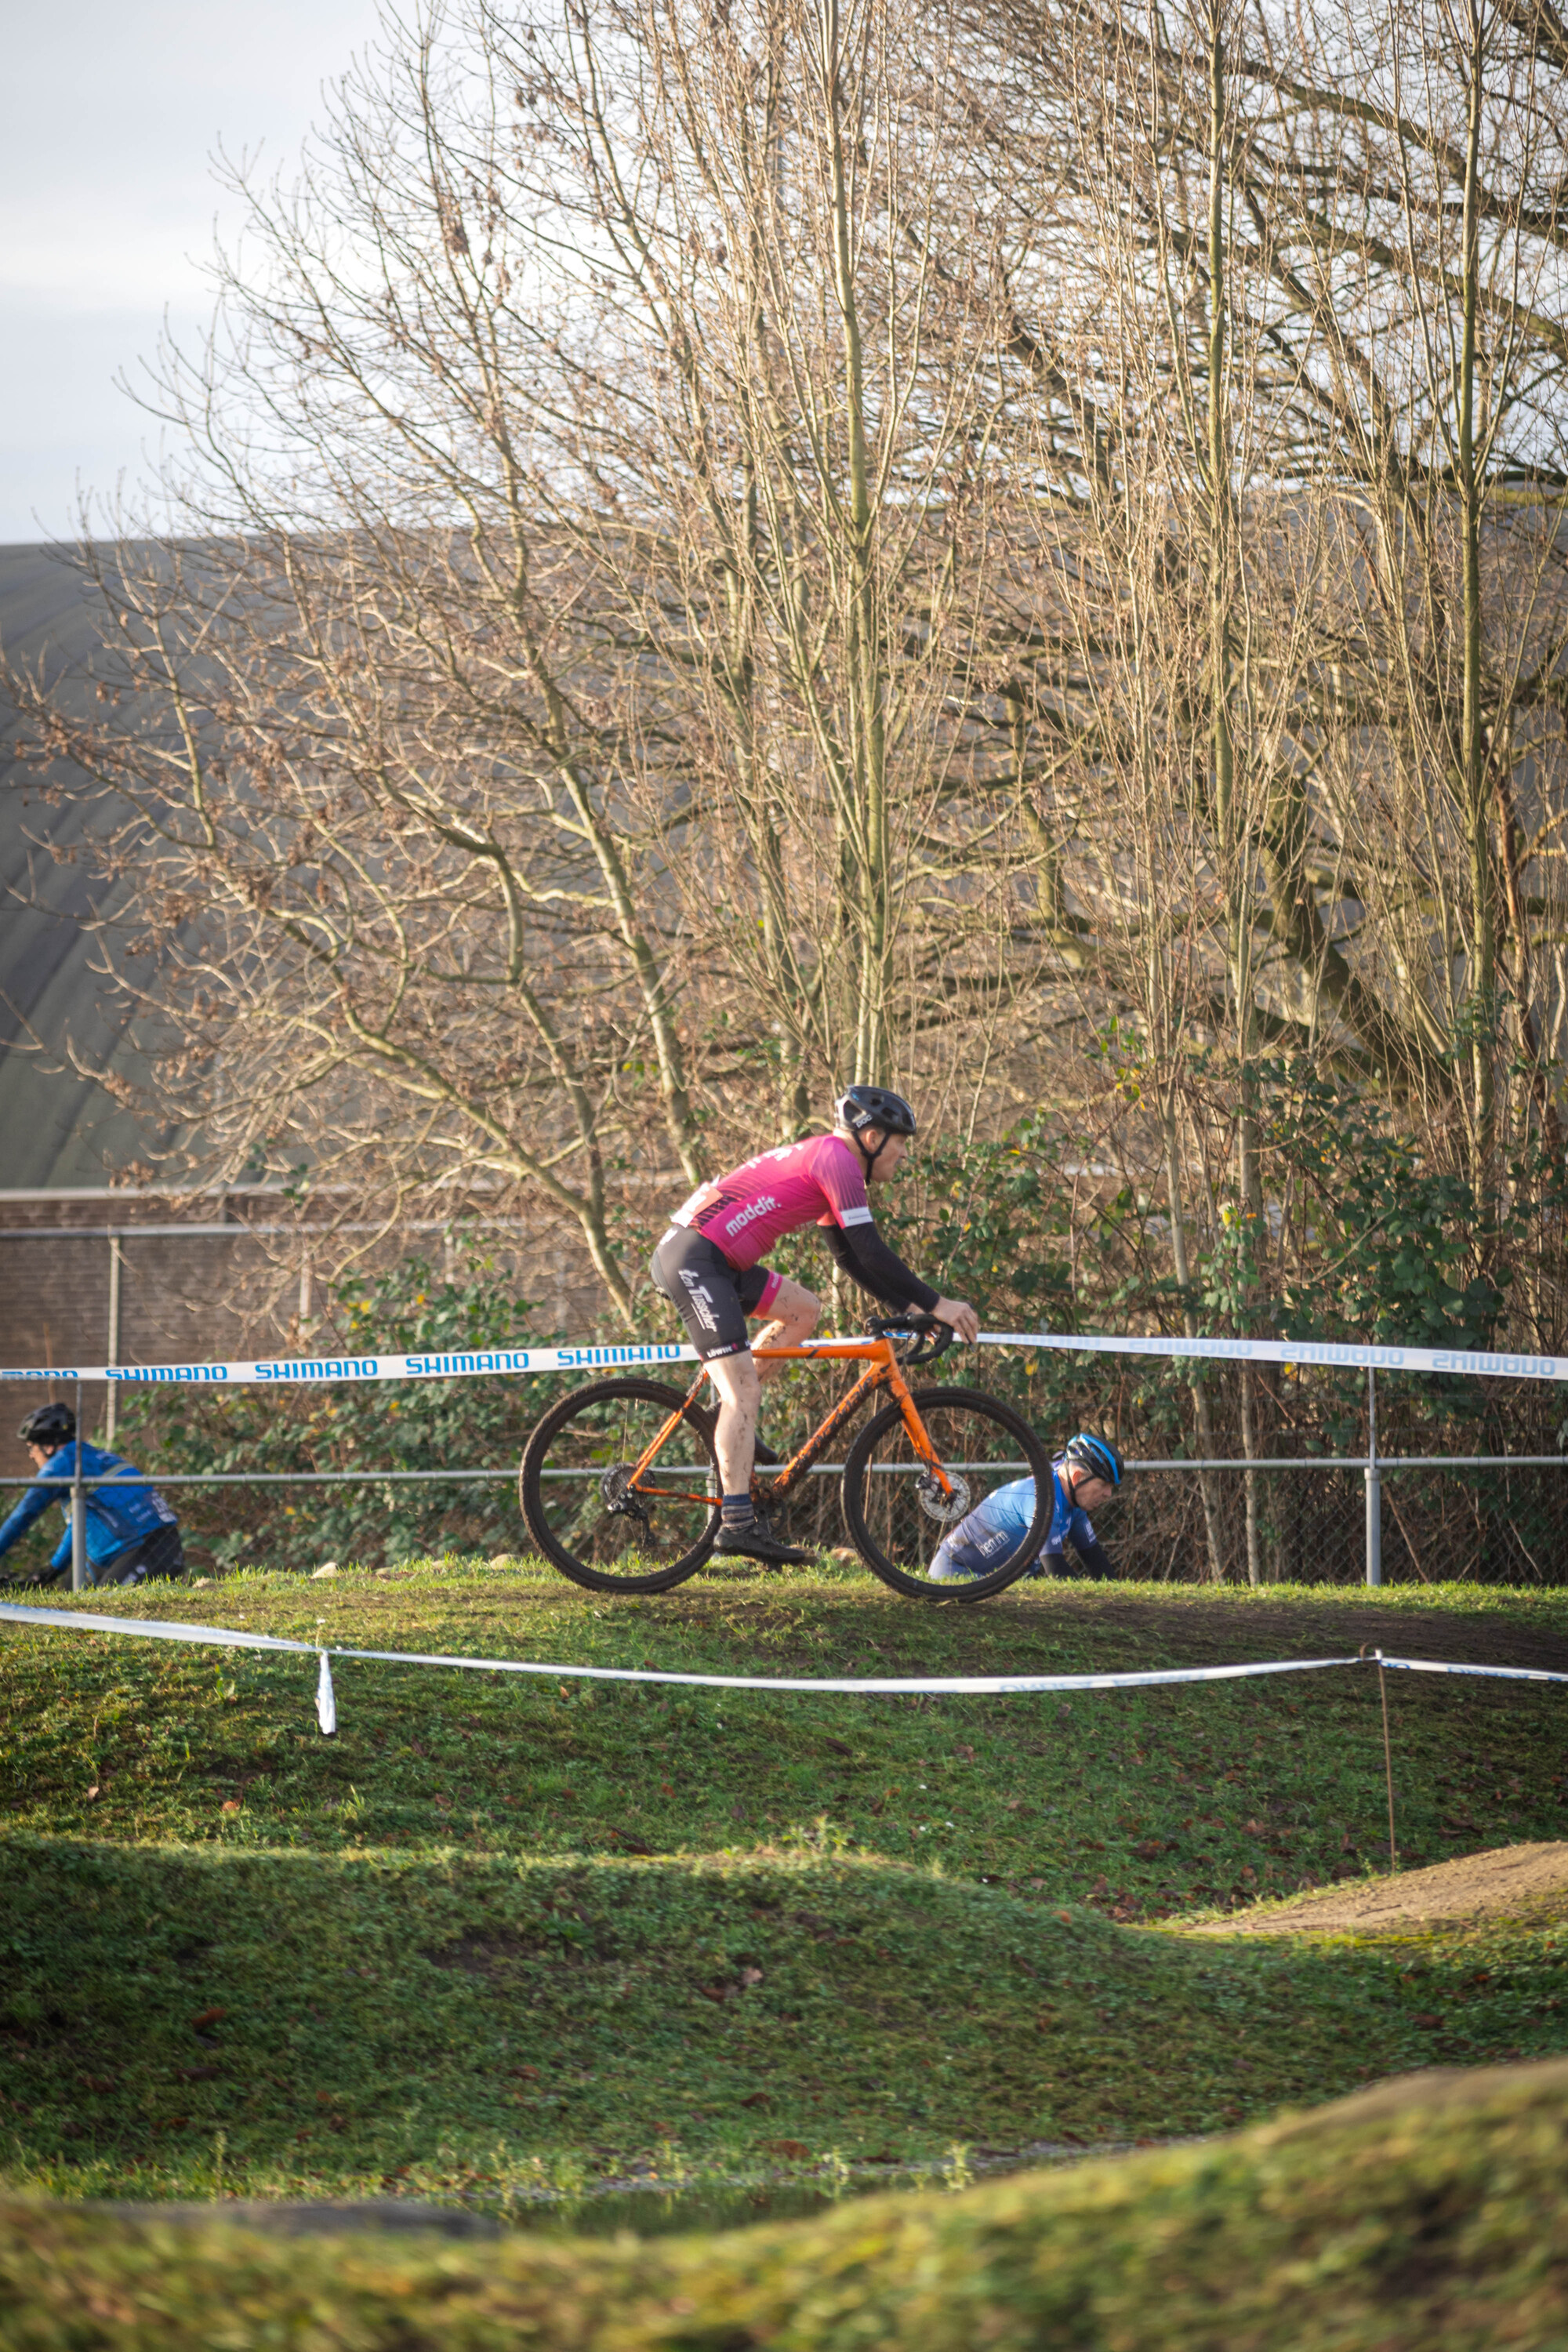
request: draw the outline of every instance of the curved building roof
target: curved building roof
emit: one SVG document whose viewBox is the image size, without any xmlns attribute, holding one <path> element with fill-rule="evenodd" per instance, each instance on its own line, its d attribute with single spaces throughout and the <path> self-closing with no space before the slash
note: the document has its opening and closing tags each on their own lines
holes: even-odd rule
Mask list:
<svg viewBox="0 0 1568 2352">
<path fill-rule="evenodd" d="M 37 783 L 5 750 L 10 728 L 0 719 L 0 1191 L 99 1185 L 153 1156 L 156 1146 L 146 1126 L 97 1081 L 73 1073 L 69 1058 L 137 1084 L 143 1067 L 124 1011 L 99 970 L 103 951 L 83 919 L 113 910 L 113 896 L 94 877 L 90 859 L 67 860 L 104 818 L 88 794 L 48 806 Z M 70 566 L 43 546 L 0 546 L 0 646 L 9 660 L 56 678 L 85 659 L 97 637 L 89 590 Z"/>
</svg>

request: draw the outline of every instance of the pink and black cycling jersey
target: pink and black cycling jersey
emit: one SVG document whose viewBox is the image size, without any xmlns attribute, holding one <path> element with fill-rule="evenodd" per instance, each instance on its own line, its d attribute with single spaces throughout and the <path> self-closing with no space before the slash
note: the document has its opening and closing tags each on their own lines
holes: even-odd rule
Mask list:
<svg viewBox="0 0 1568 2352">
<path fill-rule="evenodd" d="M 674 1214 L 667 1244 L 683 1230 L 710 1247 L 732 1275 L 749 1276 L 776 1240 L 815 1223 L 839 1269 L 882 1303 L 900 1311 L 911 1306 L 930 1312 L 939 1296 L 902 1262 L 878 1232 L 868 1200 L 864 1161 L 854 1141 L 834 1132 L 761 1153 L 727 1175 L 698 1188 Z M 764 1313 L 773 1304 L 780 1277 L 768 1271 L 759 1289 L 754 1276 L 743 1302 L 747 1313 Z M 687 1276 L 673 1266 L 659 1285 L 673 1297 L 668 1282 L 687 1287 Z"/>
<path fill-rule="evenodd" d="M 722 1178 L 700 1187 L 674 1213 L 671 1223 L 696 1231 L 712 1243 L 737 1273 L 753 1266 L 777 1240 L 808 1223 L 851 1229 L 873 1225 L 861 1156 L 855 1145 L 837 1134 L 827 1134 L 761 1153 Z"/>
</svg>

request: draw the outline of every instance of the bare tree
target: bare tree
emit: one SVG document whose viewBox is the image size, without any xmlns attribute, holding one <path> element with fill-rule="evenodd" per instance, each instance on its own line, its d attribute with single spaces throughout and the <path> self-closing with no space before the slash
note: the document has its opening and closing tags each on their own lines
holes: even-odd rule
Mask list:
<svg viewBox="0 0 1568 2352">
<path fill-rule="evenodd" d="M 1521 1140 L 1558 1150 L 1564 1022 L 1563 674 L 1563 37 L 1534 0 L 1281 12 L 1271 1 L 778 0 L 699 13 L 680 0 L 583 0 L 519 16 L 475 4 L 388 28 L 296 181 L 258 189 L 205 351 L 170 363 L 165 404 L 191 450 L 179 537 L 95 552 L 110 623 L 97 725 L 17 679 L 42 756 L 77 761 L 125 814 L 111 856 L 138 878 L 145 961 L 119 964 L 179 1038 L 162 1066 L 169 1107 L 237 1166 L 299 1155 L 383 1194 L 499 1181 L 574 1223 L 621 1318 L 634 1312 L 616 1172 L 699 1173 L 765 1118 L 786 1135 L 853 1075 L 904 1079 L 962 1127 L 1042 1099 L 1100 1140 L 1131 1193 L 1164 1203 L 1181 1320 L 1194 1321 L 1196 1263 L 1238 1327 L 1267 1312 L 1280 1249 L 1264 1185 L 1258 1087 L 1267 1055 L 1299 1052 L 1373 1088 L 1492 1200 Z M 1274 1402 L 1244 1375 L 1237 1423 L 1246 1454 L 1261 1455 Z M 1248 1481 L 1247 1571 L 1266 1573 L 1268 1488 Z M 1196 1382 L 1191 1410 L 1209 1447 L 1215 1391 Z"/>
</svg>

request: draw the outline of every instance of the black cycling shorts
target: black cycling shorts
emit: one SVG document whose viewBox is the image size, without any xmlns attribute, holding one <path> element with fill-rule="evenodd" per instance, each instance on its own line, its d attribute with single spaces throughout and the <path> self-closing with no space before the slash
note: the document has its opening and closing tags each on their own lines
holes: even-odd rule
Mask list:
<svg viewBox="0 0 1568 2352">
<path fill-rule="evenodd" d="M 700 1360 L 719 1360 L 746 1351 L 750 1344 L 746 1328 L 747 1316 L 757 1313 L 777 1287 L 778 1277 L 762 1264 L 737 1271 L 710 1240 L 689 1228 L 671 1226 L 654 1251 L 649 1268 L 655 1286 L 678 1308 Z"/>
<path fill-rule="evenodd" d="M 180 1577 L 185 1571 L 182 1536 L 178 1524 L 165 1524 L 100 1564 L 93 1581 L 101 1584 L 131 1584 L 152 1579 Z"/>
</svg>

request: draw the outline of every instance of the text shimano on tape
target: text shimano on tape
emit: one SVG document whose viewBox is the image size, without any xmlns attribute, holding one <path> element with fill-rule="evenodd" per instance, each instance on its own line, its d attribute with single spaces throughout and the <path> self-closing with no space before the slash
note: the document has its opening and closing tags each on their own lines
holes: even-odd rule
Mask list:
<svg viewBox="0 0 1568 2352">
<path fill-rule="evenodd" d="M 696 1350 L 687 1343 L 633 1341 L 551 1347 L 508 1347 L 469 1351 L 103 1366 L 0 1368 L 0 1381 L 227 1386 L 393 1381 L 605 1370 L 696 1362 Z M 979 1345 L 1022 1349 L 1241 1361 L 1320 1368 L 1435 1373 L 1548 1381 L 1568 1381 L 1568 1360 L 1519 1353 L 1426 1349 L 1371 1342 L 1039 1332 L 981 1332 Z M 811 1352 L 826 1357 L 864 1347 L 866 1339 L 842 1335 L 803 1342 Z"/>
</svg>

